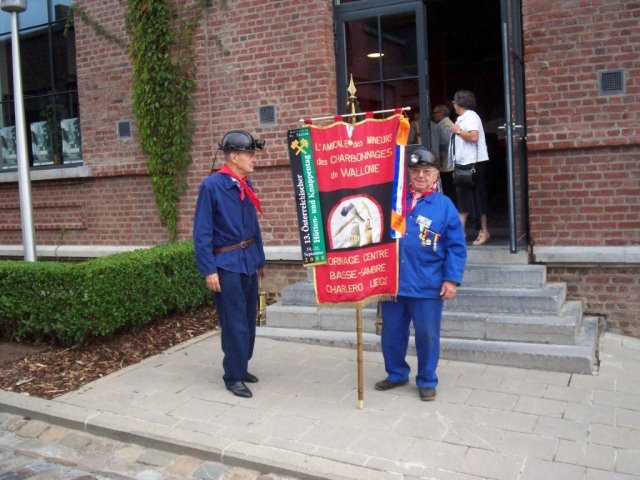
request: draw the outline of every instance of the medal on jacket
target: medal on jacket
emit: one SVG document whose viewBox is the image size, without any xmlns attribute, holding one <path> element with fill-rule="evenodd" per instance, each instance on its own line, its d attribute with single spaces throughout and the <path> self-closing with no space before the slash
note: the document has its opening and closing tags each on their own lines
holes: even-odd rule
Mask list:
<svg viewBox="0 0 640 480">
<path fill-rule="evenodd" d="M 420 226 L 419 234 L 419 238 L 422 246 L 426 246 L 431 245 L 431 241 L 429 238 L 429 228 L 432 222 L 431 220 L 419 214 L 416 219 L 416 223 Z"/>
<path fill-rule="evenodd" d="M 419 238 L 422 246 L 433 246 L 433 251 L 436 252 L 437 250 L 437 243 L 440 238 L 440 235 L 430 229 L 432 224 L 432 220 L 421 215 L 419 215 L 416 220 L 416 222 L 420 228 Z"/>
</svg>

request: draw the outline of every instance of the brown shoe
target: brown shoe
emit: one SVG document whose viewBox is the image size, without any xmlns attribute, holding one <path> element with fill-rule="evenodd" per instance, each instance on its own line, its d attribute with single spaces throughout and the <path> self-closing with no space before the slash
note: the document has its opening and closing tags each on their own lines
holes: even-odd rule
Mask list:
<svg viewBox="0 0 640 480">
<path fill-rule="evenodd" d="M 384 391 L 400 386 L 404 385 L 409 382 L 407 381 L 409 380 L 402 382 L 392 382 L 387 379 L 380 381 L 375 384 L 375 389 L 380 391 Z"/>
<path fill-rule="evenodd" d="M 436 396 L 436 388 L 431 387 L 428 387 L 424 388 L 418 388 L 419 392 L 420 399 L 423 401 L 430 401 L 435 400 Z"/>
</svg>

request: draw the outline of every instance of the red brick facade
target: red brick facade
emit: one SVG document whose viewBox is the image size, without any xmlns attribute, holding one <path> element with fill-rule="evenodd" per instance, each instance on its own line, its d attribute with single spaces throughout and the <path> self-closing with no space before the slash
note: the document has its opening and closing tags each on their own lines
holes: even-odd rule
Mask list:
<svg viewBox="0 0 640 480">
<path fill-rule="evenodd" d="M 555 267 L 547 269 L 547 280 L 554 282 L 566 282 L 568 287 L 567 296 L 573 299 L 582 300 L 585 314 L 599 316 L 605 324 L 607 330 L 617 333 L 640 337 L 640 323 L 637 318 L 640 310 L 640 277 L 638 267 L 614 267 L 590 266 L 585 268 L 565 267 Z"/>
<path fill-rule="evenodd" d="M 534 252 L 537 246 L 594 246 L 637 247 L 640 243 L 640 85 L 640 64 L 638 60 L 640 45 L 640 2 L 595 0 L 578 2 L 525 0 L 523 4 L 528 151 L 530 234 Z M 585 312 L 602 316 L 610 330 L 640 337 L 640 267 L 638 263 L 618 266 L 605 264 L 609 260 L 602 255 L 594 263 L 581 266 L 551 266 L 548 270 L 548 279 L 568 283 L 568 297 L 584 300 Z M 625 95 L 598 95 L 598 71 L 623 69 L 626 83 Z"/>
<path fill-rule="evenodd" d="M 523 1 L 528 149 L 531 240 L 537 245 L 640 245 L 640 93 L 640 64 L 637 57 L 640 44 L 640 2 L 600 1 L 571 2 Z M 598 71 L 621 69 L 625 72 L 626 95 L 598 95 Z"/>
<path fill-rule="evenodd" d="M 542 151 L 532 150 L 529 155 L 529 193 L 531 237 L 534 245 L 626 246 L 640 244 L 640 145 L 619 145 L 595 148 L 560 148 Z"/>
<path fill-rule="evenodd" d="M 640 246 L 640 48 L 640 2 L 617 0 L 600 1 L 522 0 L 523 15 L 529 180 L 530 240 L 534 248 L 541 246 Z M 336 84 L 332 1 L 272 2 L 241 0 L 215 3 L 205 11 L 195 42 L 198 88 L 195 100 L 195 132 L 188 188 L 180 204 L 179 239 L 189 238 L 198 186 L 211 167 L 216 146 L 226 129 L 244 128 L 267 140 L 267 149 L 259 154 L 259 167 L 252 177 L 265 209 L 264 236 L 268 247 L 297 245 L 296 220 L 286 146 L 286 129 L 297 126 L 300 116 L 323 116 L 336 112 Z M 145 159 L 137 145 L 135 123 L 131 106 L 131 74 L 127 51 L 96 33 L 92 26 L 76 21 L 77 64 L 84 165 L 89 172 L 78 178 L 32 182 L 37 245 L 151 245 L 167 241 L 167 233 L 157 220 L 157 212 L 145 168 Z M 640 271 L 637 264 L 617 267 L 550 267 L 549 278 L 568 282 L 570 297 L 585 299 L 587 312 L 605 316 L 611 329 L 640 336 Z M 16 182 L 0 183 L 0 244 L 21 244 L 19 202 Z M 112 34 L 126 41 L 123 3 L 117 0 L 79 0 L 75 3 Z M 625 95 L 598 96 L 598 71 L 623 68 L 626 82 Z M 296 262 L 275 263 L 270 289 L 305 277 L 305 270 Z M 275 105 L 276 124 L 260 126 L 258 108 Z M 118 140 L 117 122 L 132 121 L 133 139 Z"/>
</svg>

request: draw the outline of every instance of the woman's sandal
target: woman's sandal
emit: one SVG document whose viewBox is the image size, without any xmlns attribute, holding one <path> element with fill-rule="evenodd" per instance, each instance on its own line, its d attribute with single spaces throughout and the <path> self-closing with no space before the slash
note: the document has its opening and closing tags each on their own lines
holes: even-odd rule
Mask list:
<svg viewBox="0 0 640 480">
<path fill-rule="evenodd" d="M 483 232 L 480 232 L 477 238 L 473 241 L 473 245 L 475 246 L 479 246 L 484 244 L 490 241 L 491 237 L 489 234 L 483 234 Z"/>
</svg>

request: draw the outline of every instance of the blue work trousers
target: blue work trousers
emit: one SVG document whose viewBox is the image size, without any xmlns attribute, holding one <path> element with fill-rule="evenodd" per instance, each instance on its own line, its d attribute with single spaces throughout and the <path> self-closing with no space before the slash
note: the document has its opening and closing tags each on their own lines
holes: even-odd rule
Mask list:
<svg viewBox="0 0 640 480">
<path fill-rule="evenodd" d="M 257 274 L 249 275 L 218 269 L 221 292 L 215 294 L 216 305 L 221 331 L 221 344 L 224 355 L 223 362 L 224 375 L 223 380 L 227 386 L 244 380 L 248 369 L 248 362 L 252 357 L 255 343 L 257 310 L 258 286 Z"/>
<path fill-rule="evenodd" d="M 417 298 L 402 296 L 398 296 L 396 301 L 388 301 L 382 302 L 382 348 L 386 371 L 388 375 L 387 379 L 392 382 L 403 383 L 409 380 L 410 367 L 406 360 L 408 346 L 410 334 L 410 324 L 413 320 L 415 335 L 415 341 L 418 364 L 418 372 L 416 378 L 416 384 L 418 388 L 436 387 L 438 383 L 436 372 L 440 351 L 440 331 L 444 300 L 432 298 Z"/>
</svg>

